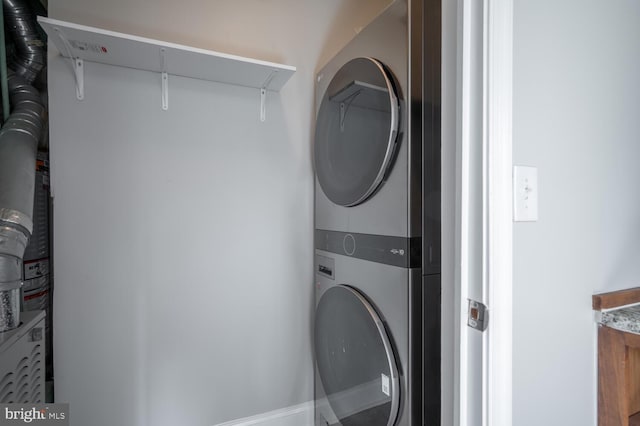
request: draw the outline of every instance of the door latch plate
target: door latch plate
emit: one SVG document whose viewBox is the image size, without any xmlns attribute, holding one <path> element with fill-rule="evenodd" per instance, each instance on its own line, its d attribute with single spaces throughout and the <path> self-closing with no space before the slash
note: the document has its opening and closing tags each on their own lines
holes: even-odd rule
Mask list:
<svg viewBox="0 0 640 426">
<path fill-rule="evenodd" d="M 469 299 L 468 312 L 468 320 L 467 325 L 472 328 L 481 331 L 485 331 L 487 327 L 488 323 L 487 309 L 486 305 L 474 300 Z"/>
</svg>

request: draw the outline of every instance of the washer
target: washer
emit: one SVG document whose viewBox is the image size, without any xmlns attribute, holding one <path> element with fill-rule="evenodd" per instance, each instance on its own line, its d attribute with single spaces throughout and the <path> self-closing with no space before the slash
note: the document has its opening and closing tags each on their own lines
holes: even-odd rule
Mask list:
<svg viewBox="0 0 640 426">
<path fill-rule="evenodd" d="M 370 23 L 318 72 L 316 83 L 316 125 L 314 147 L 314 162 L 316 174 L 315 209 L 315 266 L 316 308 L 314 325 L 315 375 L 315 426 L 391 426 L 440 425 L 440 329 L 440 225 L 440 0 L 397 0 Z"/>
<path fill-rule="evenodd" d="M 440 326 L 439 275 L 421 276 L 419 269 L 411 269 L 349 257 L 316 249 L 316 310 L 314 328 L 314 342 L 316 362 L 315 387 L 315 426 L 337 425 L 350 426 L 440 425 L 440 359 L 439 330 Z"/>
</svg>

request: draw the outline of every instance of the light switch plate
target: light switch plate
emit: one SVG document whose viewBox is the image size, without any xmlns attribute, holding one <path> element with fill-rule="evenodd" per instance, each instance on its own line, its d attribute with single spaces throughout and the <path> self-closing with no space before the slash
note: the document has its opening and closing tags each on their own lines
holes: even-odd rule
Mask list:
<svg viewBox="0 0 640 426">
<path fill-rule="evenodd" d="M 537 168 L 524 166 L 514 166 L 513 178 L 514 190 L 513 198 L 514 206 L 514 221 L 519 222 L 538 221 L 538 191 Z"/>
</svg>

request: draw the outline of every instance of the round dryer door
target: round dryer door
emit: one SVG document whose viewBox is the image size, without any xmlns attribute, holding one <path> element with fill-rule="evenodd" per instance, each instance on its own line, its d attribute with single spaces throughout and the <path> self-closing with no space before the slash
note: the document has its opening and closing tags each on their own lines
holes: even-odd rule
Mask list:
<svg viewBox="0 0 640 426">
<path fill-rule="evenodd" d="M 399 102 L 390 76 L 379 61 L 369 58 L 357 58 L 346 63 L 333 77 L 325 93 L 317 116 L 314 151 L 315 167 L 319 182 L 326 196 L 334 203 L 344 206 L 354 206 L 363 202 L 378 189 L 390 169 L 395 149 L 399 125 Z"/>
<path fill-rule="evenodd" d="M 331 288 L 324 293 L 317 306 L 315 321 L 315 349 L 317 370 L 330 407 L 341 424 L 345 426 L 391 426 L 395 424 L 399 406 L 400 397 L 398 371 L 392 348 L 383 323 L 370 303 L 356 290 L 345 285 L 340 285 Z"/>
</svg>

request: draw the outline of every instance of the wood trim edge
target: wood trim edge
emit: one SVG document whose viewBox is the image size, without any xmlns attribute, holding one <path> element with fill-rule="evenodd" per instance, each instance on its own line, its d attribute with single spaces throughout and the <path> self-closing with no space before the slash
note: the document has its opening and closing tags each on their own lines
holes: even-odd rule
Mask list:
<svg viewBox="0 0 640 426">
<path fill-rule="evenodd" d="M 609 309 L 627 305 L 636 303 L 640 303 L 640 287 L 637 287 L 629 289 L 603 293 L 592 295 L 592 303 L 593 309 L 599 311 L 603 309 Z"/>
</svg>

